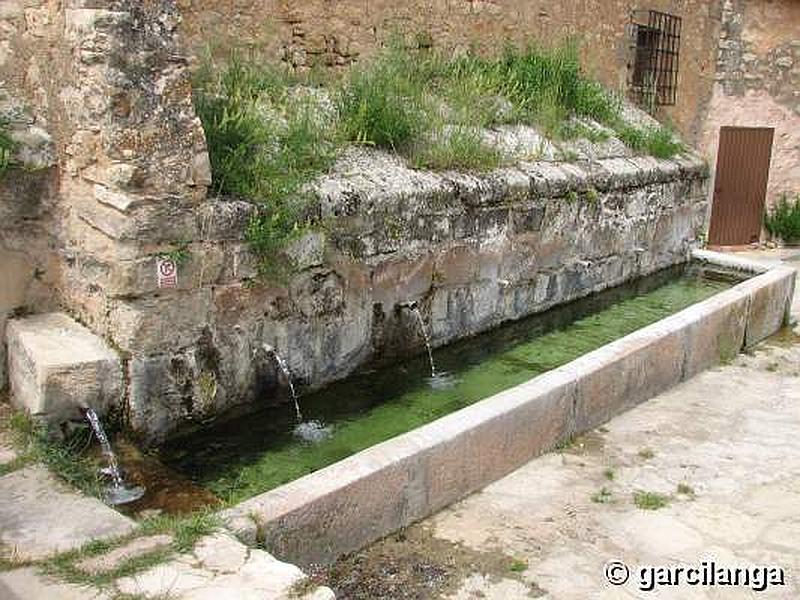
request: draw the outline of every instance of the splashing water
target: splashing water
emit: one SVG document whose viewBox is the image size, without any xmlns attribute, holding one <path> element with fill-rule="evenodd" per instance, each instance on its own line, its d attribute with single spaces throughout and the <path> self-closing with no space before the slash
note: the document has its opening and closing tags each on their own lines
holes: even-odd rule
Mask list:
<svg viewBox="0 0 800 600">
<path fill-rule="evenodd" d="M 433 389 L 440 390 L 449 389 L 457 384 L 459 381 L 447 372 L 438 372 L 435 366 L 430 339 L 424 319 L 416 302 L 410 302 L 400 305 L 411 311 L 415 316 L 425 343 L 431 371 L 431 375 L 427 380 L 428 385 Z"/>
<path fill-rule="evenodd" d="M 271 347 L 265 344 L 264 349 L 268 354 L 274 357 L 276 363 L 286 378 L 296 413 L 296 419 L 298 423 L 301 423 L 303 419 L 298 400 L 293 383 L 293 380 L 291 372 L 285 360 Z"/>
<path fill-rule="evenodd" d="M 303 421 L 303 417 L 301 412 L 298 399 L 294 388 L 292 375 L 287 363 L 273 348 L 266 344 L 263 346 L 267 354 L 272 356 L 280 369 L 286 378 L 295 409 L 297 423 L 292 434 L 304 442 L 311 444 L 319 443 L 329 438 L 333 435 L 333 426 L 326 426 L 321 422 L 317 420 Z"/>
<path fill-rule="evenodd" d="M 93 409 L 89 408 L 85 412 L 85 416 L 101 446 L 102 452 L 108 463 L 108 467 L 102 471 L 108 474 L 112 481 L 111 486 L 105 491 L 105 501 L 111 505 L 125 504 L 139 499 L 144 495 L 145 489 L 139 486 L 131 487 L 126 487 L 114 452 L 98 416 Z"/>
<path fill-rule="evenodd" d="M 321 422 L 317 420 L 311 420 L 309 421 L 300 423 L 294 428 L 293 433 L 295 436 L 305 442 L 312 444 L 319 443 L 328 439 L 333 436 L 333 427 L 330 425 L 325 425 Z"/>
</svg>

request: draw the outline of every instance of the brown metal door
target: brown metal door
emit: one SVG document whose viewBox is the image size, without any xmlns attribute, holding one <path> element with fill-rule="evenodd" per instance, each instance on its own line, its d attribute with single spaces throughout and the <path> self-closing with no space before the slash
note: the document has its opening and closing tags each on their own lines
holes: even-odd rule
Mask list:
<svg viewBox="0 0 800 600">
<path fill-rule="evenodd" d="M 709 236 L 709 244 L 716 246 L 730 246 L 745 245 L 759 241 L 763 218 L 773 136 L 773 128 L 727 127 L 721 127 L 720 133 Z"/>
</svg>

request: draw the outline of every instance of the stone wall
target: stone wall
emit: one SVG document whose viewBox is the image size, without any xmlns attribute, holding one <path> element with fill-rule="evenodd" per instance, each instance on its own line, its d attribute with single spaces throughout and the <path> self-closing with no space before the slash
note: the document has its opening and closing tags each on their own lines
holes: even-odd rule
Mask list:
<svg viewBox="0 0 800 600">
<path fill-rule="evenodd" d="M 779 0 L 772 2 L 760 0 L 724 0 L 716 77 L 702 141 L 705 155 L 713 162 L 716 158 L 719 128 L 724 125 L 743 126 L 766 126 L 775 128 L 772 157 L 767 196 L 769 202 L 774 202 L 783 193 L 800 193 L 800 59 L 800 3 L 792 0 Z"/>
<path fill-rule="evenodd" d="M 49 131 L 52 125 L 47 105 L 52 91 L 42 81 L 42 72 L 57 61 L 50 48 L 55 42 L 54 28 L 50 26 L 50 13 L 41 2 L 19 0 L 0 3 L 0 121 L 8 124 L 10 134 L 19 145 L 14 157 L 21 167 L 0 174 L 0 390 L 6 386 L 5 328 L 8 318 L 20 310 L 48 310 L 58 305 L 53 290 L 60 278 L 57 250 L 57 231 L 62 213 L 59 208 L 55 145 Z"/>
<path fill-rule="evenodd" d="M 350 151 L 331 175 L 317 182 L 319 228 L 289 249 L 300 271 L 286 282 L 268 284 L 255 281 L 254 261 L 242 236 L 253 208 L 244 202 L 205 198 L 210 175 L 203 131 L 192 106 L 189 79 L 190 57 L 180 42 L 181 14 L 174 0 L 13 0 L 0 6 L 0 82 L 21 145 L 18 159 L 40 170 L 13 169 L 0 183 L 0 277 L 13 285 L 0 291 L 0 327 L 17 312 L 63 310 L 108 340 L 121 355 L 125 375 L 119 404 L 130 427 L 153 442 L 251 403 L 282 400 L 283 387 L 264 345 L 278 348 L 301 383 L 315 387 L 345 375 L 362 363 L 421 350 L 419 329 L 401 303 L 416 300 L 431 326 L 434 344 L 442 344 L 679 261 L 702 230 L 705 222 L 705 168 L 699 160 L 659 161 L 631 155 L 617 139 L 600 149 L 577 146 L 559 154 L 577 157 L 579 164 L 564 164 L 532 130 L 506 132 L 535 142 L 540 160 L 482 176 L 425 173 L 407 169 L 399 159 L 379 153 Z M 463 43 L 485 32 L 487 43 L 544 22 L 553 37 L 589 22 L 592 12 L 609 17 L 602 28 L 586 27 L 588 41 L 604 49 L 590 56 L 590 65 L 614 82 L 624 77 L 622 58 L 628 3 L 595 3 L 580 11 L 566 3 L 533 9 L 526 3 L 514 12 L 514 28 L 499 4 L 450 2 L 430 6 L 426 22 L 441 28 L 443 38 Z M 371 51 L 399 22 L 420 23 L 412 4 L 371 4 L 361 25 L 333 20 L 338 30 L 375 38 L 352 56 Z M 281 3 L 291 35 L 304 43 L 329 20 L 330 3 L 308 4 L 300 21 Z M 182 2 L 184 31 L 197 43 L 216 4 Z M 159 288 L 156 272 L 157 257 L 170 253 L 181 255 L 176 288 Z M 231 27 L 256 4 L 245 3 L 228 15 L 222 2 L 217 17 Z M 699 84 L 695 58 L 685 53 L 687 86 Z M 687 14 L 687 31 L 706 32 L 710 24 Z M 258 21 L 243 20 L 241 34 Z"/>
<path fill-rule="evenodd" d="M 0 5 L 0 108 L 12 122 L 13 136 L 21 143 L 16 158 L 19 164 L 0 181 L 0 279 L 13 283 L 0 294 L 0 327 L 12 312 L 63 309 L 105 336 L 115 329 L 114 311 L 124 310 L 125 301 L 108 283 L 119 280 L 143 257 L 172 249 L 181 240 L 195 237 L 194 206 L 204 199 L 210 173 L 203 131 L 192 105 L 187 57 L 177 42 L 176 29 L 179 17 L 173 0 L 71 0 L 65 3 L 46 0 L 10 0 Z"/>
<path fill-rule="evenodd" d="M 181 29 L 194 53 L 199 54 L 210 46 L 251 45 L 270 58 L 303 68 L 318 64 L 338 68 L 352 64 L 370 55 L 393 35 L 400 33 L 410 42 L 459 52 L 471 48 L 486 52 L 497 52 L 507 40 L 523 43 L 530 40 L 545 44 L 558 43 L 570 37 L 581 41 L 583 60 L 587 70 L 611 89 L 625 90 L 632 58 L 627 28 L 633 9 L 664 10 L 683 18 L 677 106 L 663 108 L 662 115 L 675 123 L 685 138 L 692 143 L 698 140 L 713 81 L 720 6 L 719 0 L 653 0 L 644 4 L 630 0 L 585 0 L 581 2 L 566 2 L 558 0 L 411 0 L 400 2 L 381 0 L 310 0 L 302 2 L 287 2 L 283 0 L 178 0 L 183 17 Z"/>
<path fill-rule="evenodd" d="M 178 277 L 189 288 L 181 304 L 154 295 L 131 301 L 138 311 L 129 331 L 124 326 L 111 334 L 122 348 L 147 348 L 130 358 L 130 425 L 153 442 L 180 430 L 198 426 L 228 410 L 287 400 L 274 361 L 264 349 L 275 348 L 286 360 L 299 385 L 315 387 L 344 376 L 363 363 L 424 351 L 419 325 L 402 303 L 417 302 L 429 327 L 434 345 L 441 345 L 684 260 L 706 225 L 706 166 L 695 158 L 666 161 L 628 155 L 606 156 L 578 164 L 550 161 L 528 162 L 480 176 L 412 171 L 393 155 L 352 149 L 340 160 L 334 172 L 317 182 L 319 228 L 294 244 L 289 253 L 301 270 L 286 282 L 270 285 L 253 280 L 253 262 L 240 236 L 252 207 L 243 202 L 210 199 L 199 211 L 202 238 L 188 246 L 190 256 Z M 159 335 L 166 327 L 180 330 L 181 342 L 171 345 Z"/>
</svg>

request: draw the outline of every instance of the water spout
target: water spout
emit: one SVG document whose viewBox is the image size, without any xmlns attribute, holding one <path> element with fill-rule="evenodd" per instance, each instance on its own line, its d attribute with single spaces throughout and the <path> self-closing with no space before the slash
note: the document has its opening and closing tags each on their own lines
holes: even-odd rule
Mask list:
<svg viewBox="0 0 800 600">
<path fill-rule="evenodd" d="M 401 308 L 405 308 L 411 311 L 415 315 L 426 346 L 428 356 L 431 370 L 431 377 L 435 379 L 437 375 L 430 340 L 425 322 L 417 303 L 413 301 L 405 302 L 399 305 Z"/>
<path fill-rule="evenodd" d="M 106 502 L 111 505 L 119 505 L 135 501 L 142 497 L 145 491 L 144 487 L 126 487 L 116 456 L 96 412 L 91 408 L 84 408 L 85 416 L 100 444 L 102 452 L 108 464 L 107 468 L 103 470 L 112 480 L 111 487 L 106 490 L 105 497 Z"/>
<path fill-rule="evenodd" d="M 299 424 L 303 419 L 298 400 L 293 383 L 292 375 L 287 363 L 277 352 L 275 349 L 267 344 L 263 344 L 263 348 L 267 355 L 272 357 L 279 368 L 286 378 L 291 396 L 294 404 L 296 415 L 296 419 Z"/>
</svg>

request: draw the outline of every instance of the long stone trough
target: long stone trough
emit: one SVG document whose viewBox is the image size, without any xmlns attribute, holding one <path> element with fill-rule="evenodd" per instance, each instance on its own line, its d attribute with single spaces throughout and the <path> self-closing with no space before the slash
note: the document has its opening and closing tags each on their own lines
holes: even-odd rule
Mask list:
<svg viewBox="0 0 800 600">
<path fill-rule="evenodd" d="M 736 271 L 750 278 L 721 293 L 589 353 L 569 363 L 410 432 L 374 446 L 319 471 L 238 504 L 221 515 L 231 529 L 251 543 L 260 543 L 280 558 L 305 565 L 329 562 L 430 514 L 495 481 L 540 454 L 687 379 L 771 335 L 787 322 L 795 281 L 795 270 L 783 266 L 770 267 L 712 252 L 694 250 L 692 258 L 716 268 Z"/>
</svg>

